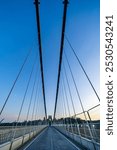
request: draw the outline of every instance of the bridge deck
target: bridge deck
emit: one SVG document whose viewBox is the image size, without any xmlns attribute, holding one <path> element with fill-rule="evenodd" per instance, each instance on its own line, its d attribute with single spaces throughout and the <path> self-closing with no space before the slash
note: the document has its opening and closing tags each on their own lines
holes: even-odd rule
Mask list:
<svg viewBox="0 0 117 150">
<path fill-rule="evenodd" d="M 49 127 L 46 129 L 32 141 L 29 145 L 22 149 L 27 150 L 80 150 L 79 148 L 75 147 L 75 145 L 73 144 L 68 140 L 60 133 L 55 129 L 51 127 Z"/>
</svg>

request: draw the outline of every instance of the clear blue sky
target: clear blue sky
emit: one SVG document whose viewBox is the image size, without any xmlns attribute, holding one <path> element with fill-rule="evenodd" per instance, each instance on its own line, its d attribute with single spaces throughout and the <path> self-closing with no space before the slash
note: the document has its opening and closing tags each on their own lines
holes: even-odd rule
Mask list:
<svg viewBox="0 0 117 150">
<path fill-rule="evenodd" d="M 2 105 L 9 90 L 26 55 L 28 51 L 34 44 L 37 50 L 37 47 L 37 32 L 35 12 L 35 7 L 32 0 L 22 0 L 18 1 L 12 0 L 8 0 L 4 1 L 0 1 L 0 109 Z M 99 45 L 99 30 L 100 21 L 99 23 L 100 11 L 99 0 L 69 0 L 66 29 L 66 33 L 76 51 L 93 83 L 99 93 Z M 41 0 L 40 11 L 41 32 L 42 40 L 43 56 L 45 85 L 47 108 L 48 114 L 53 114 L 54 108 L 55 98 L 56 84 L 58 68 L 59 55 L 61 32 L 62 23 L 63 7 L 62 0 Z M 65 40 L 65 47 L 64 47 L 71 62 L 73 70 L 75 73 L 76 79 L 79 83 L 81 88 L 81 96 L 85 88 L 87 96 L 84 97 L 84 101 L 87 105 L 85 106 L 90 107 L 89 104 L 92 104 L 92 94 L 87 93 L 88 83 L 85 86 L 85 82 L 80 80 L 84 78 L 82 74 L 82 71 L 78 71 L 78 65 L 75 61 L 75 58 L 71 56 L 70 50 L 68 45 Z M 18 98 L 19 99 L 21 90 L 17 94 L 16 102 Z M 8 109 L 9 111 L 15 107 L 9 104 L 10 108 Z M 98 102 L 96 98 L 94 102 L 95 105 Z M 24 79 L 22 82 L 22 87 L 23 85 Z M 27 69 L 27 75 L 29 70 Z M 30 68 L 30 65 L 27 67 Z"/>
</svg>

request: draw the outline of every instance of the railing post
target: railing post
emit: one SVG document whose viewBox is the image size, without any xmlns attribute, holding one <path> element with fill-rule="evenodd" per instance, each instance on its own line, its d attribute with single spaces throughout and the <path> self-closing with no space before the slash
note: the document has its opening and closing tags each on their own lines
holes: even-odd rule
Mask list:
<svg viewBox="0 0 117 150">
<path fill-rule="evenodd" d="M 95 137 L 97 137 L 97 135 L 94 129 L 93 130 L 91 125 L 90 126 L 90 127 L 93 131 L 92 132 Z M 91 123 L 92 121 L 91 117 L 89 113 L 89 111 L 87 111 L 87 114 L 89 118 L 90 122 Z"/>
<path fill-rule="evenodd" d="M 75 117 L 76 126 L 78 134 L 78 136 L 80 137 L 80 141 L 82 145 L 81 135 L 80 131 L 79 124 L 76 117 L 76 113 L 75 115 L 74 119 Z"/>
<path fill-rule="evenodd" d="M 88 124 L 89 129 L 92 141 L 94 148 L 94 150 L 96 150 L 95 143 L 94 142 L 93 133 L 91 129 L 92 129 L 90 124 L 87 122 Z M 88 116 L 91 122 L 91 118 L 90 115 L 88 111 L 86 111 Z"/>
</svg>

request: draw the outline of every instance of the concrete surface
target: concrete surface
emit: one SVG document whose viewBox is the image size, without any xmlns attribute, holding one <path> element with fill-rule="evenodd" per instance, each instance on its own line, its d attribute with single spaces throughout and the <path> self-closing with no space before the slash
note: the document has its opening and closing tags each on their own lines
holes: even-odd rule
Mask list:
<svg viewBox="0 0 117 150">
<path fill-rule="evenodd" d="M 74 146 L 76 145 L 71 144 L 71 142 L 69 141 L 60 133 L 54 128 L 53 127 L 49 127 L 43 131 L 42 132 L 42 133 L 37 136 L 32 142 L 27 145 L 29 146 L 24 147 L 21 149 L 19 150 L 81 150 L 78 148 Z"/>
</svg>

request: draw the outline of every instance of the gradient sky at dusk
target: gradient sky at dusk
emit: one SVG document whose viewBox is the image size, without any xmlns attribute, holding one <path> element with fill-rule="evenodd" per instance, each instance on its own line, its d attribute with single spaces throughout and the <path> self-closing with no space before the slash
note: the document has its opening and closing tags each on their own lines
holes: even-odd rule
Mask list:
<svg viewBox="0 0 117 150">
<path fill-rule="evenodd" d="M 37 43 L 37 29 L 36 22 L 35 7 L 32 0 L 22 0 L 18 1 L 10 0 L 0 1 L 0 108 L 1 108 L 6 97 L 14 80 L 21 65 L 29 49 L 33 47 L 35 48 L 34 53 L 35 55 L 35 51 L 38 50 Z M 100 27 L 99 29 L 100 21 L 99 23 L 100 15 L 100 5 L 99 0 L 69 0 L 66 27 L 66 34 L 73 46 L 87 72 L 95 87 L 99 94 L 99 61 L 100 56 L 99 51 L 99 45 Z M 63 9 L 63 5 L 62 0 L 40 0 L 40 15 L 41 29 L 42 45 L 43 53 L 44 73 L 45 85 L 47 108 L 48 114 L 53 114 L 55 101 L 55 97 L 57 78 L 59 57 L 60 43 L 62 23 Z M 83 98 L 83 102 L 85 105 L 86 109 L 97 104 L 98 102 L 83 74 L 75 58 L 71 52 L 68 44 L 65 39 L 64 51 L 66 51 L 74 73 L 75 74 L 75 78 L 79 86 L 81 95 Z M 8 108 L 7 113 L 10 112 L 13 108 L 16 109 L 16 111 L 19 104 L 18 99 L 20 99 L 20 93 L 22 93 L 24 80 L 23 78 L 19 84 L 22 88 L 19 90 L 17 90 L 14 97 L 16 96 L 16 107 L 14 108 L 12 102 L 8 104 Z M 30 63 L 28 63 L 27 71 L 24 73 L 28 75 L 30 68 Z M 77 106 L 77 102 L 75 102 L 77 112 L 82 111 Z M 76 99 L 76 95 L 73 90 L 74 99 Z M 71 87 L 73 87 L 73 83 L 72 85 L 69 75 L 69 80 L 71 84 Z M 66 68 L 68 72 L 68 69 L 66 64 Z"/>
</svg>

